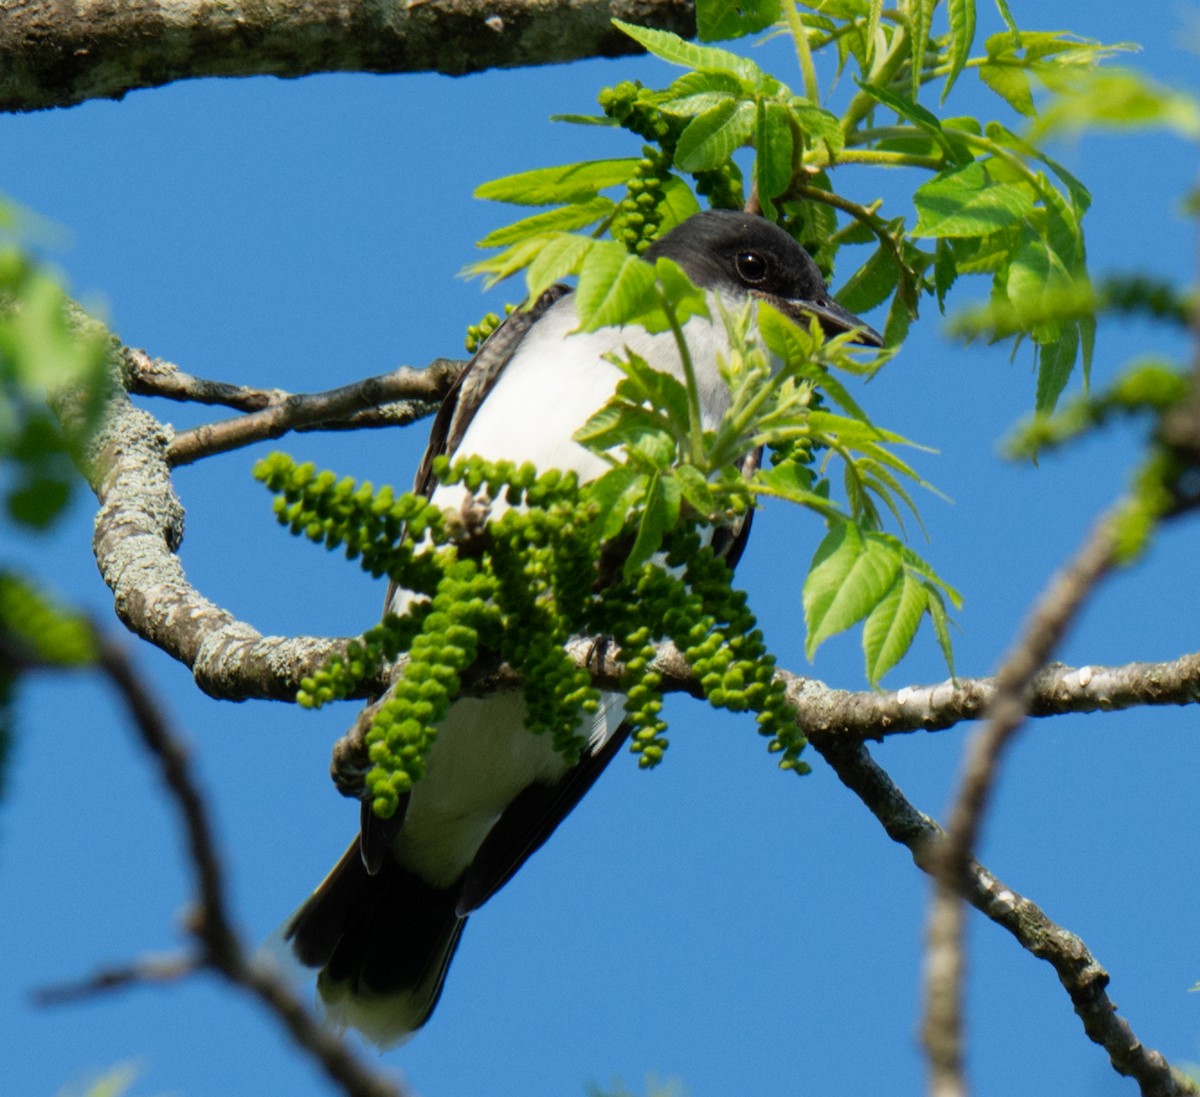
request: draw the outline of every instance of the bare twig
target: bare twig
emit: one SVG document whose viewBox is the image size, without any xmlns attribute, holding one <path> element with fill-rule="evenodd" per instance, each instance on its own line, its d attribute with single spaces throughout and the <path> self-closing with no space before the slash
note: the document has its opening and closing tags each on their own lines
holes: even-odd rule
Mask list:
<svg viewBox="0 0 1200 1097">
<path fill-rule="evenodd" d="M 204 965 L 195 957 L 187 955 L 171 956 L 144 956 L 129 964 L 102 969 L 86 979 L 77 982 L 52 985 L 36 989 L 33 993 L 34 1002 L 45 1007 L 74 1003 L 122 989 L 154 983 L 172 983 L 192 975 Z"/>
<path fill-rule="evenodd" d="M 1160 1053 L 1142 1044 L 1106 993 L 1109 976 L 1080 938 L 1053 922 L 1038 906 L 1012 889 L 972 859 L 968 859 L 963 895 L 975 908 L 1013 935 L 1022 947 L 1053 967 L 1090 1039 L 1105 1049 L 1115 1070 L 1137 1082 L 1144 1097 L 1196 1097 L 1200 1088 L 1172 1068 Z M 942 862 L 946 836 L 936 822 L 913 806 L 861 743 L 854 744 L 817 735 L 812 740 L 814 748 L 827 760 L 844 784 L 862 800 L 892 839 L 909 849 L 917 866 L 933 876 Z"/>
<path fill-rule="evenodd" d="M 276 439 L 296 429 L 322 429 L 330 425 L 343 429 L 370 426 L 403 426 L 434 413 L 462 369 L 464 362 L 439 358 L 422 371 L 404 367 L 322 393 L 310 394 L 267 393 L 267 404 L 260 409 L 238 417 L 200 426 L 177 434 L 167 447 L 166 456 L 169 466 L 176 467 L 265 440 Z M 230 394 L 241 399 L 246 391 Z"/>
<path fill-rule="evenodd" d="M 1106 516 L 1091 532 L 1079 551 L 1040 599 L 1017 645 L 1005 660 L 997 676 L 987 724 L 970 743 L 958 793 L 949 815 L 948 841 L 943 842 L 928 930 L 926 980 L 926 1016 L 922 1032 L 930 1064 L 933 1097 L 962 1097 L 967 1091 L 962 1059 L 963 912 L 960 897 L 968 885 L 970 861 L 997 772 L 1000 755 L 1025 720 L 1032 683 L 1092 591 L 1114 565 L 1116 549 L 1116 516 Z"/>
<path fill-rule="evenodd" d="M 338 1036 L 319 1023 L 276 975 L 251 962 L 230 919 L 220 861 L 205 802 L 194 777 L 186 751 L 120 645 L 102 636 L 100 640 L 100 665 L 126 705 L 142 745 L 156 761 L 161 778 L 181 818 L 199 901 L 187 923 L 201 950 L 199 961 L 258 998 L 280 1019 L 298 1045 L 318 1062 L 326 1074 L 351 1097 L 404 1097 L 404 1090 L 396 1083 L 361 1063 Z M 130 982 L 124 976 L 108 980 L 114 986 Z M 150 970 L 159 978 L 163 972 Z"/>
</svg>

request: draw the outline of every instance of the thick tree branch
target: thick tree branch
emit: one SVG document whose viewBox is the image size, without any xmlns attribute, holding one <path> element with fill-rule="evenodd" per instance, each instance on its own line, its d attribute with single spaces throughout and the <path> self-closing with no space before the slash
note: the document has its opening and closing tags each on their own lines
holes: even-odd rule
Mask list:
<svg viewBox="0 0 1200 1097">
<path fill-rule="evenodd" d="M 362 0 L 234 0 L 219 4 L 193 0 L 121 0 L 82 4 L 51 0 L 26 0 L 0 7 L 0 111 L 24 111 L 70 106 L 95 98 L 120 99 L 130 91 L 198 77 L 267 75 L 297 77 L 324 72 L 404 73 L 434 71 L 457 76 L 492 68 L 536 65 L 635 53 L 641 48 L 611 25 L 612 17 L 693 36 L 695 11 L 690 0 L 410 0 L 388 4 Z"/>
<path fill-rule="evenodd" d="M 1052 965 L 1090 1039 L 1105 1049 L 1115 1070 L 1137 1082 L 1144 1097 L 1180 1097 L 1200 1094 L 1200 1088 L 1170 1066 L 1160 1053 L 1143 1045 L 1105 991 L 1110 977 L 1080 938 L 1053 922 L 1036 904 L 1012 890 L 974 860 L 969 860 L 963 883 L 965 899 L 989 918 L 1012 934 L 1024 949 Z M 863 745 L 829 740 L 824 736 L 813 736 L 813 746 L 828 761 L 844 784 L 862 800 L 891 838 L 909 849 L 917 866 L 933 876 L 943 859 L 946 837 L 936 822 L 913 806 Z"/>
<path fill-rule="evenodd" d="M 115 596 L 117 615 L 133 631 L 189 667 L 205 693 L 227 699 L 292 699 L 301 681 L 344 644 L 344 639 L 323 637 L 268 637 L 209 601 L 188 583 L 176 553 L 183 536 L 183 509 L 172 487 L 168 454 L 174 437 L 170 428 L 131 404 L 123 385 L 166 397 L 261 410 L 275 402 L 291 409 L 318 406 L 325 395 L 300 396 L 200 380 L 114 341 L 114 375 L 103 421 L 84 455 L 85 470 L 100 503 L 94 542 L 100 571 Z M 993 679 L 962 678 L 926 686 L 907 686 L 891 693 L 835 690 L 817 680 L 781 671 L 806 731 L 857 740 L 922 730 L 940 730 L 982 716 L 996 693 Z M 1113 667 L 1048 667 L 1035 678 L 1029 700 L 1032 716 L 1115 710 L 1143 705 L 1190 704 L 1200 700 L 1200 654 L 1190 654 L 1168 663 L 1135 663 Z M 667 644 L 659 650 L 665 690 L 697 693 L 697 685 L 679 654 Z M 589 655 L 599 685 L 616 684 L 621 671 L 611 650 L 602 656 Z M 397 371 L 389 396 L 429 391 L 419 371 Z M 78 401 L 66 395 L 55 404 L 68 429 L 79 414 Z M 356 697 L 376 695 L 387 683 L 380 677 L 364 682 Z M 432 385 L 448 383 L 450 365 L 445 376 Z"/>
</svg>

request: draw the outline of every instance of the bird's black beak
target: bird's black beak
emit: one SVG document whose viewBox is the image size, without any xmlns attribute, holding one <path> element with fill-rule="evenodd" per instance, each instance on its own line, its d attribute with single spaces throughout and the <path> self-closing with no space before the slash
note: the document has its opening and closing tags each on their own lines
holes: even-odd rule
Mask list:
<svg viewBox="0 0 1200 1097">
<path fill-rule="evenodd" d="M 761 297 L 801 325 L 807 325 L 809 318 L 816 317 L 827 335 L 835 336 L 852 331 L 854 342 L 864 345 L 879 348 L 883 347 L 882 335 L 826 294 L 816 299 L 786 299 L 765 294 Z"/>
</svg>

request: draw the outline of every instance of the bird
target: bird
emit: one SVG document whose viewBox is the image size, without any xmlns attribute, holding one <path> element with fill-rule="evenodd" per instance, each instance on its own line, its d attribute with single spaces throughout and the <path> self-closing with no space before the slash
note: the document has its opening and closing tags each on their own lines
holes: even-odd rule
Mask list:
<svg viewBox="0 0 1200 1097">
<path fill-rule="evenodd" d="M 423 776 L 404 797 L 392 820 L 381 821 L 364 802 L 360 833 L 331 872 L 285 925 L 283 935 L 300 964 L 319 969 L 317 989 L 328 1018 L 338 1027 L 353 1027 L 382 1048 L 398 1045 L 429 1020 L 468 917 L 509 881 L 587 792 L 627 738 L 620 693 L 603 693 L 597 713 L 585 717 L 586 746 L 577 764 L 567 765 L 546 736 L 527 731 L 520 691 L 501 691 L 487 696 L 458 698 L 440 725 Z M 657 368 L 683 376 L 672 332 L 652 334 L 639 327 L 611 327 L 583 333 L 570 289 L 560 283 L 505 321 L 472 359 L 439 409 L 414 490 L 449 508 L 460 505 L 463 487 L 436 485 L 431 468 L 437 455 L 469 456 L 575 471 L 582 482 L 598 477 L 609 465 L 573 439 L 574 434 L 612 395 L 622 373 L 605 355 L 629 349 Z M 829 334 L 851 333 L 855 342 L 882 347 L 880 335 L 831 297 L 816 263 L 788 233 L 756 213 L 710 209 L 693 215 L 653 242 L 643 258 L 674 260 L 697 286 L 731 304 L 765 300 L 804 325 L 814 316 Z M 715 429 L 731 398 L 717 363 L 728 342 L 717 309 L 712 318 L 692 317 L 684 328 L 698 382 L 703 427 Z M 724 546 L 727 562 L 735 564 L 749 531 L 749 522 Z M 402 613 L 412 596 L 404 590 L 389 592 L 387 609 Z"/>
</svg>

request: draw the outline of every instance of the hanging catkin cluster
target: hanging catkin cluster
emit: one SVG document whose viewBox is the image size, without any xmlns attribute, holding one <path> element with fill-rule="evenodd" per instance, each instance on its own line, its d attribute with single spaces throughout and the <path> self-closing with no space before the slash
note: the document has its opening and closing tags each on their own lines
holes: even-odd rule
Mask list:
<svg viewBox="0 0 1200 1097">
<path fill-rule="evenodd" d="M 522 675 L 529 730 L 552 736 L 555 747 L 568 761 L 577 760 L 586 740 L 581 730 L 601 699 L 588 674 L 564 649 L 573 637 L 601 637 L 617 644 L 626 669 L 622 685 L 633 750 L 644 768 L 658 764 L 666 747 L 660 675 L 654 668 L 655 644 L 668 639 L 686 656 L 711 704 L 734 711 L 753 711 L 783 768 L 807 771 L 799 756 L 805 744 L 743 593 L 731 587 L 732 571 L 702 542 L 700 517 L 685 517 L 667 536 L 659 556 L 628 573 L 602 566 L 606 547 L 598 537 L 595 502 L 573 474 L 472 458 L 435 463 L 439 483 L 464 485 L 476 504 L 444 512 L 422 496 L 357 483 L 274 454 L 258 464 L 254 474 L 276 494 L 275 511 L 281 523 L 330 549 L 340 547 L 375 577 L 386 575 L 415 596 L 402 616 L 389 615 L 303 684 L 299 700 L 310 707 L 348 696 L 359 681 L 405 653 L 408 657 L 366 735 L 371 764 L 367 784 L 376 813 L 386 818 L 422 773 L 440 723 L 461 688 L 463 675 L 485 651 Z"/>
</svg>

